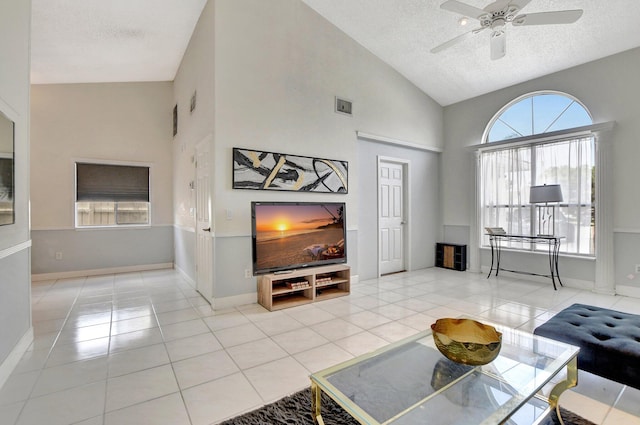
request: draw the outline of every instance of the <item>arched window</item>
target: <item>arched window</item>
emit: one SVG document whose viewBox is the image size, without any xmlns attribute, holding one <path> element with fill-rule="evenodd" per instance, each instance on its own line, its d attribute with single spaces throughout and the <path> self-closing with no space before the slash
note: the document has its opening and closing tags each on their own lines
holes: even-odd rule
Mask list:
<svg viewBox="0 0 640 425">
<path fill-rule="evenodd" d="M 488 125 L 483 141 L 488 143 L 516 138 L 525 137 L 594 124 L 592 118 L 586 107 L 576 99 L 569 95 L 557 92 L 536 92 L 515 99 L 500 110 Z"/>
<path fill-rule="evenodd" d="M 481 148 L 479 157 L 480 199 L 482 230 L 486 227 L 501 227 L 511 234 L 531 235 L 548 233 L 548 229 L 541 229 L 539 217 L 541 213 L 540 205 L 531 204 L 529 198 L 530 186 L 560 184 L 563 200 L 554 206 L 554 234 L 563 237 L 561 251 L 567 253 L 593 256 L 595 251 L 595 141 L 591 134 L 583 134 L 578 131 L 581 127 L 593 125 L 593 121 L 586 107 L 572 96 L 557 92 L 535 92 L 515 99 L 500 110 L 488 124 L 483 137 L 486 147 Z M 512 248 L 530 248 L 513 244 Z M 482 245 L 489 244 L 486 237 Z"/>
<path fill-rule="evenodd" d="M 575 98 L 566 94 L 557 92 L 537 92 L 522 96 L 510 102 L 496 114 L 487 127 L 483 142 L 488 143 L 546 133 L 594 124 L 588 109 Z"/>
</svg>

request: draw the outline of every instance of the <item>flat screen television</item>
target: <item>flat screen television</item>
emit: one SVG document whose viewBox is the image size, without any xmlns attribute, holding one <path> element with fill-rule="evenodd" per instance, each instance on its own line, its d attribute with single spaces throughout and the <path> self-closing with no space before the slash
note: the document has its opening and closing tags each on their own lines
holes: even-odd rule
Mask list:
<svg viewBox="0 0 640 425">
<path fill-rule="evenodd" d="M 253 275 L 288 271 L 302 268 L 347 262 L 346 238 L 345 203 L 337 202 L 251 202 L 252 222 Z"/>
</svg>

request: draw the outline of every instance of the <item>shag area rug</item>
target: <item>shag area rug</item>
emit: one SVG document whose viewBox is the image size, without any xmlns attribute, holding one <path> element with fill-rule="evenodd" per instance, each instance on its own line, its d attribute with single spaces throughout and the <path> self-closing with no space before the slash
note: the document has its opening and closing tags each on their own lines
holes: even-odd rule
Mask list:
<svg viewBox="0 0 640 425">
<path fill-rule="evenodd" d="M 314 425 L 311 410 L 311 389 L 307 388 L 270 404 L 235 418 L 225 421 L 220 425 L 272 425 L 276 424 L 297 425 Z M 323 393 L 321 407 L 322 417 L 326 425 L 358 425 L 360 424 L 347 413 L 330 398 Z M 565 425 L 596 425 L 591 422 L 573 413 L 561 408 L 561 415 Z M 553 412 L 539 425 L 560 425 L 555 413 Z"/>
</svg>

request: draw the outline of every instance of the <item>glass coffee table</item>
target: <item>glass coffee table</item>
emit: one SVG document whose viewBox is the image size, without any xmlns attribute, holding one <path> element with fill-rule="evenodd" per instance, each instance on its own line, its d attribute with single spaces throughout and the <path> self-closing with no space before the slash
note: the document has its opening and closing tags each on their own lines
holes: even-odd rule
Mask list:
<svg viewBox="0 0 640 425">
<path fill-rule="evenodd" d="M 313 415 L 317 423 L 323 424 L 321 413 L 321 394 L 325 393 L 361 424 L 392 424 L 396 425 L 419 424 L 506 424 L 529 425 L 539 423 L 557 405 L 560 394 L 565 390 L 577 385 L 577 356 L 579 348 L 549 339 L 507 328 L 496 326 L 503 334 L 502 348 L 498 357 L 487 365 L 472 367 L 450 361 L 437 350 L 430 330 L 418 334 L 378 350 L 315 373 L 311 377 Z"/>
</svg>

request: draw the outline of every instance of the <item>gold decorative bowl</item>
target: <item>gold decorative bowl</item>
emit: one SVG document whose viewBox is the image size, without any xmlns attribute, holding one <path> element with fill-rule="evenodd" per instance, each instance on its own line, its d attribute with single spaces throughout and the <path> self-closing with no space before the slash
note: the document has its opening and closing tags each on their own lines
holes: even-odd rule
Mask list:
<svg viewBox="0 0 640 425">
<path fill-rule="evenodd" d="M 470 319 L 463 319 L 443 318 L 436 321 L 431 327 L 436 346 L 443 355 L 454 362 L 475 366 L 489 363 L 495 359 L 499 353 L 501 348 L 502 334 L 493 327 Z"/>
</svg>

